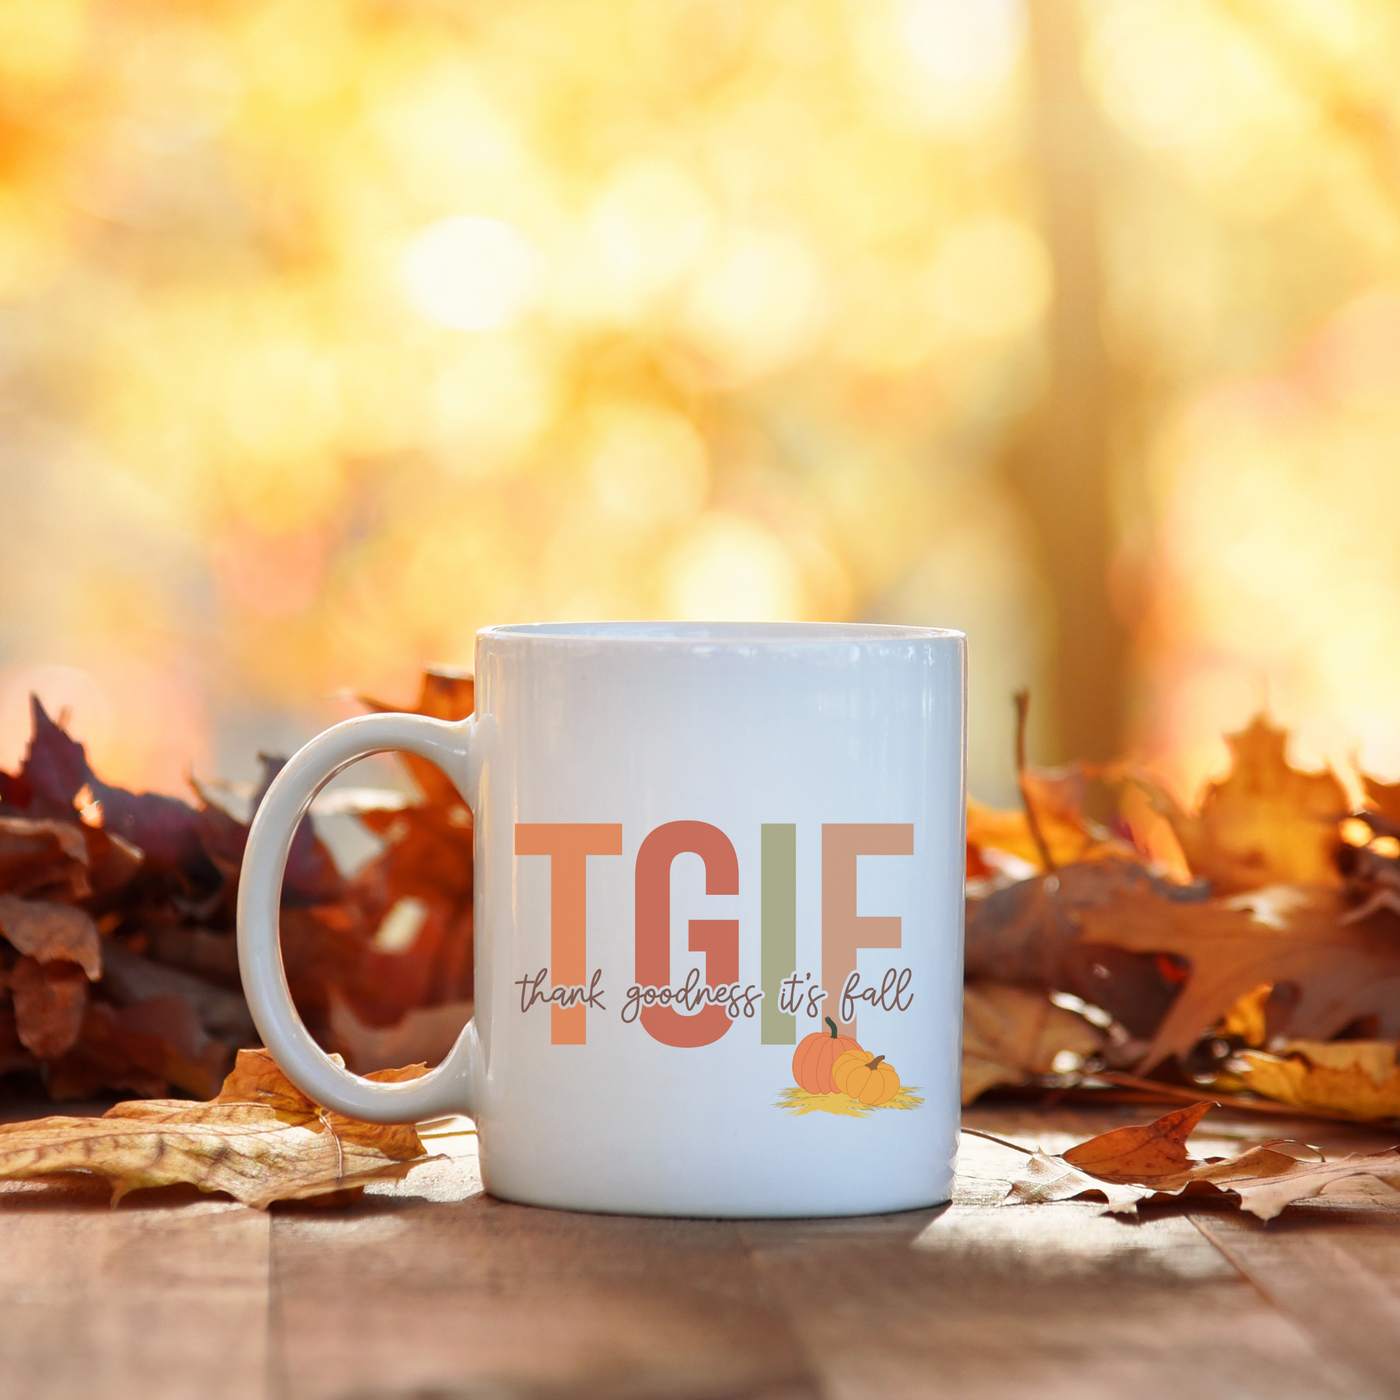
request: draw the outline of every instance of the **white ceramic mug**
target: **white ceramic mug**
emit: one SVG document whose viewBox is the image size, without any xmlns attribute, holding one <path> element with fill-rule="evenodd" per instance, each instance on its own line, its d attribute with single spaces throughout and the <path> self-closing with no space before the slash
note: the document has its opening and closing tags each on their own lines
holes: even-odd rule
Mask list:
<svg viewBox="0 0 1400 1400">
<path fill-rule="evenodd" d="M 475 715 L 456 724 L 397 713 L 349 719 L 316 737 L 283 768 L 259 808 L 247 845 L 237 911 L 242 979 L 259 1032 L 289 1077 L 317 1102 L 368 1121 L 410 1121 L 460 1111 L 478 1123 L 484 1186 L 507 1200 L 594 1211 L 722 1217 L 847 1215 L 922 1207 L 949 1199 L 959 1123 L 965 792 L 965 637 L 953 631 L 868 625 L 605 623 L 493 627 L 477 634 Z M 451 777 L 475 815 L 476 1015 L 441 1066 L 415 1082 L 374 1084 L 335 1065 L 313 1041 L 294 1011 L 278 947 L 278 898 L 290 839 L 314 795 L 333 774 L 360 757 L 395 748 L 429 758 Z"/>
</svg>

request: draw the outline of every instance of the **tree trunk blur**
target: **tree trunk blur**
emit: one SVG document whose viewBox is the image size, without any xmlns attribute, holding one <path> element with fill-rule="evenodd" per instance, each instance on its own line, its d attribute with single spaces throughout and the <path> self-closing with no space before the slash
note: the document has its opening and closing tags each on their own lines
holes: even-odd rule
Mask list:
<svg viewBox="0 0 1400 1400">
<path fill-rule="evenodd" d="M 1053 261 L 1055 290 L 1047 327 L 1050 380 L 1045 402 L 1035 415 L 1011 473 L 1038 537 L 1041 561 L 1056 611 L 1050 706 L 1053 711 L 1053 751 L 1035 757 L 1041 760 L 1104 759 L 1117 753 L 1122 738 L 1127 637 L 1111 607 L 1108 588 L 1109 565 L 1115 542 L 1110 499 L 1110 436 L 1114 414 L 1115 380 L 1101 331 L 1102 276 L 1099 241 L 1100 177 L 1104 140 L 1102 121 L 1082 78 L 1082 37 L 1076 0 L 1027 0 L 1033 81 L 1032 154 L 1041 179 L 1043 229 Z"/>
</svg>

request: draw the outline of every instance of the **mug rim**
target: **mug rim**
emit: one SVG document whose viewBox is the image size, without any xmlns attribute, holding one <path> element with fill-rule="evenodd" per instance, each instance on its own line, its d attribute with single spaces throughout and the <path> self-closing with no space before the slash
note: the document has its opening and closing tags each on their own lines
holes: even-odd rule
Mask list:
<svg viewBox="0 0 1400 1400">
<path fill-rule="evenodd" d="M 477 641 L 498 640 L 568 643 L 611 644 L 627 647 L 650 645 L 688 646 L 819 645 L 967 639 L 964 632 L 954 629 L 892 624 L 819 622 L 740 622 L 617 620 L 607 621 L 500 624 L 478 629 Z"/>
</svg>

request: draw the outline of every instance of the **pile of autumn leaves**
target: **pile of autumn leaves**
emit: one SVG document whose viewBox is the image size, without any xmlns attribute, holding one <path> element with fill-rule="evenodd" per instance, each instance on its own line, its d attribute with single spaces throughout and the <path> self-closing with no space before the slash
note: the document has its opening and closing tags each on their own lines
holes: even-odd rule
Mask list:
<svg viewBox="0 0 1400 1400">
<path fill-rule="evenodd" d="M 1234 759 L 1231 773 L 1206 789 L 1198 811 L 1189 814 L 1153 779 L 1127 765 L 1021 772 L 1022 812 L 998 812 L 970 805 L 963 1101 L 1001 1084 L 1154 1089 L 1168 1097 L 1288 1106 L 1321 1116 L 1369 1120 L 1400 1117 L 1396 1039 L 1400 1032 L 1400 788 L 1361 775 L 1364 805 L 1357 810 L 1333 772 L 1302 773 L 1287 762 L 1285 733 L 1261 718 L 1228 739 Z M 1085 793 L 1094 782 L 1110 794 L 1118 813 L 1107 827 L 1083 815 Z"/>
<path fill-rule="evenodd" d="M 19 772 L 0 774 L 0 1073 L 14 1093 L 42 1089 L 56 1101 L 124 1091 L 151 1098 L 173 1092 L 214 1099 L 240 1048 L 258 1043 L 239 982 L 234 926 L 237 883 L 248 827 L 195 786 L 192 801 L 109 786 L 92 771 L 82 746 L 34 700 L 32 738 Z M 382 852 L 350 878 L 342 876 L 307 821 L 295 835 L 283 891 L 282 947 L 293 994 L 309 1028 L 362 1072 L 441 1054 L 468 1016 L 473 985 L 471 816 L 445 777 L 423 760 L 404 758 L 423 800 L 400 808 L 360 811 L 358 819 L 385 842 Z M 454 720 L 472 712 L 471 677 L 433 671 L 425 676 L 417 712 Z M 263 792 L 281 761 L 264 758 Z"/>
<path fill-rule="evenodd" d="M 1168 1196 L 1223 1192 L 1265 1219 L 1347 1177 L 1370 1176 L 1400 1191 L 1396 1152 L 1322 1163 L 1302 1144 L 1271 1141 L 1228 1161 L 1189 1159 L 1184 1142 L 1212 1098 L 1352 1119 L 1400 1118 L 1400 788 L 1361 778 L 1366 803 L 1356 811 L 1334 774 L 1298 772 L 1286 760 L 1286 735 L 1261 719 L 1230 740 L 1235 766 L 1189 814 L 1152 778 L 1127 766 L 1020 772 L 1021 812 L 969 806 L 964 1101 L 998 1085 L 1134 1091 L 1190 1102 L 1151 1124 L 1108 1132 L 1056 1158 L 1033 1152 L 1009 1199 L 1028 1202 L 1100 1197 L 1113 1210 Z M 0 1179 L 45 1179 L 74 1170 L 107 1178 L 114 1193 L 186 1182 L 254 1204 L 352 1192 L 430 1161 L 416 1128 L 360 1124 L 312 1104 L 260 1049 L 238 983 L 232 915 L 247 826 L 195 788 L 196 803 L 104 785 L 91 770 L 82 747 L 35 702 L 33 736 L 20 772 L 0 775 L 0 1074 L 10 1086 L 41 1085 L 58 1100 L 124 1089 L 147 1097 L 118 1104 L 102 1116 L 0 1124 Z M 294 841 L 283 892 L 282 944 L 294 995 L 312 1030 L 377 1079 L 413 1079 L 425 1066 L 386 1067 L 443 1053 L 471 1008 L 472 818 L 445 777 L 425 761 L 406 757 L 421 803 L 358 812 L 385 844 L 381 854 L 347 879 L 305 822 Z M 416 712 L 453 720 L 472 712 L 470 677 L 428 673 Z M 1084 812 L 1091 783 L 1113 796 L 1118 814 L 1104 827 Z M 158 1098 L 172 1089 L 208 1102 Z M 264 790 L 279 765 L 265 759 Z"/>
<path fill-rule="evenodd" d="M 1022 811 L 969 806 L 964 1101 L 997 1086 L 1097 1087 L 1152 1084 L 1167 1095 L 1255 1096 L 1334 1117 L 1400 1118 L 1400 789 L 1363 776 L 1360 810 L 1332 772 L 1301 773 L 1286 760 L 1286 735 L 1261 718 L 1229 740 L 1235 764 L 1189 813 L 1149 776 L 1128 765 L 1021 771 Z M 32 739 L 19 772 L 0 774 L 0 1069 L 11 1090 L 41 1087 L 59 1101 L 113 1092 L 214 1098 L 237 1050 L 257 1041 L 239 984 L 232 915 L 247 826 L 195 786 L 193 802 L 104 784 L 77 742 L 34 701 Z M 353 878 L 339 872 L 307 821 L 295 837 L 284 889 L 283 950 L 295 998 L 313 1032 L 362 1072 L 441 1055 L 468 1016 L 472 983 L 472 818 L 447 779 L 423 759 L 403 757 L 423 800 L 357 814 L 386 844 Z M 429 671 L 415 712 L 453 720 L 472 712 L 471 678 Z M 1100 825 L 1084 812 L 1094 787 L 1116 815 Z M 264 790 L 280 763 L 265 758 Z"/>
</svg>

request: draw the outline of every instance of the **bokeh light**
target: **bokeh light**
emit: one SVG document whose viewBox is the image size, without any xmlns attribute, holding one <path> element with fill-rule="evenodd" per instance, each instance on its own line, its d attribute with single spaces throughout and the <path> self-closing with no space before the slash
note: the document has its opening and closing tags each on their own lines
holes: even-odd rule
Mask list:
<svg viewBox="0 0 1400 1400">
<path fill-rule="evenodd" d="M 429 320 L 458 329 L 478 331 L 495 330 L 517 319 L 533 299 L 539 278 L 539 255 L 518 229 L 503 221 L 475 216 L 456 216 L 435 221 L 416 235 L 403 256 L 402 276 L 413 305 Z"/>
<path fill-rule="evenodd" d="M 1098 622 L 1068 605 L 1034 482 L 1061 411 L 1102 416 L 1101 460 L 1085 468 L 1108 525 L 1099 582 L 1125 635 L 1123 741 L 1141 745 L 1188 791 L 1222 758 L 1218 735 L 1264 701 L 1297 730 L 1302 755 L 1400 770 L 1400 585 L 1388 536 L 1400 450 L 1399 13 L 1381 0 L 1099 0 L 1042 9 L 1014 0 L 880 0 L 820 7 L 775 0 L 540 0 L 489 10 L 418 0 L 263 0 L 193 7 L 175 0 L 8 0 L 0 9 L 0 495 L 6 546 L 0 553 L 0 764 L 15 760 L 29 687 L 64 708 L 112 781 L 178 789 L 189 770 L 251 778 L 258 746 L 286 747 L 346 712 L 345 689 L 406 699 L 423 661 L 469 662 L 475 628 L 497 621 L 622 616 L 857 618 L 967 626 L 972 634 L 972 782 L 991 801 L 1011 801 L 1009 691 L 1031 684 L 1040 743 L 1053 748 L 1067 639 Z"/>
</svg>

